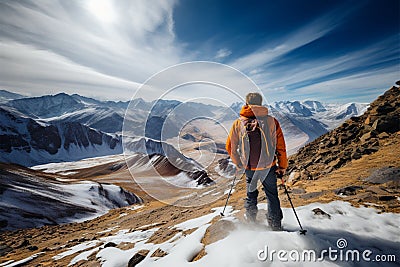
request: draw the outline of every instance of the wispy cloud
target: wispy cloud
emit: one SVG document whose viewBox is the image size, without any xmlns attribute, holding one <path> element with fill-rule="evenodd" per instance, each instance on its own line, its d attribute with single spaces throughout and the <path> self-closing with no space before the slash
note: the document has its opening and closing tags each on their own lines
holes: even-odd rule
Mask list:
<svg viewBox="0 0 400 267">
<path fill-rule="evenodd" d="M 375 97 L 381 94 L 392 86 L 396 80 L 399 80 L 399 73 L 398 66 L 392 66 L 394 67 L 373 71 L 368 71 L 335 79 L 325 81 L 300 88 L 294 92 L 293 97 L 299 99 L 300 95 L 304 100 L 304 97 L 317 98 L 322 101 L 331 102 L 368 102 L 372 101 L 371 96 Z"/>
<path fill-rule="evenodd" d="M 250 72 L 271 62 L 275 59 L 287 53 L 314 41 L 322 37 L 333 30 L 340 23 L 340 19 L 348 13 L 346 12 L 339 13 L 339 10 L 320 17 L 304 26 L 302 26 L 294 32 L 288 34 L 270 42 L 261 48 L 254 52 L 230 62 L 231 65 L 244 71 Z"/>
<path fill-rule="evenodd" d="M 293 64 L 286 64 L 268 68 L 264 71 L 260 69 L 251 76 L 270 97 L 274 99 L 281 97 L 283 92 L 288 98 L 295 99 L 303 99 L 308 97 L 312 97 L 322 99 L 339 99 L 342 101 L 350 101 L 354 94 L 348 93 L 352 88 L 355 90 L 362 88 L 374 88 L 377 93 L 371 96 L 374 97 L 381 92 L 386 89 L 399 77 L 399 68 L 398 64 L 400 47 L 395 44 L 400 36 L 396 35 L 384 40 L 373 44 L 363 49 L 328 59 L 317 59 L 301 62 L 293 62 Z M 276 92 L 274 88 L 285 88 L 285 91 Z M 367 79 L 368 76 L 375 77 L 373 83 Z M 316 92 L 312 90 L 319 88 Z M 341 88 L 337 87 L 340 83 Z"/>
<path fill-rule="evenodd" d="M 217 60 L 219 60 L 223 59 L 232 54 L 233 53 L 229 50 L 225 48 L 221 48 L 223 49 L 219 49 L 216 54 L 215 59 Z"/>
<path fill-rule="evenodd" d="M 335 101 L 346 102 L 355 101 L 354 96 L 358 94 L 363 96 L 359 99 L 367 102 L 372 100 L 383 91 L 389 88 L 395 80 L 400 78 L 399 73 L 399 61 L 400 49 L 398 42 L 400 37 L 398 33 L 383 40 L 378 40 L 374 43 L 367 46 L 344 53 L 325 54 L 322 58 L 311 55 L 304 57 L 300 60 L 293 56 L 294 51 L 301 53 L 299 49 L 310 43 L 315 42 L 334 31 L 340 26 L 345 17 L 351 15 L 354 9 L 350 9 L 345 12 L 337 9 L 320 17 L 304 26 L 300 26 L 297 30 L 279 39 L 274 40 L 254 52 L 234 60 L 230 64 L 247 73 L 265 93 L 268 101 L 273 101 L 285 99 L 299 99 L 312 98 L 327 101 Z M 367 90 L 369 94 L 361 94 Z M 374 79 L 373 83 L 368 77 Z"/>
<path fill-rule="evenodd" d="M 126 99 L 123 94 L 132 94 L 141 84 L 104 74 L 85 66 L 80 65 L 64 57 L 47 50 L 38 50 L 28 45 L 9 43 L 0 43 L 0 59 L 7 61 L 7 66 L 0 71 L 0 78 L 3 88 L 13 90 L 17 89 L 26 94 L 32 95 L 41 95 L 43 91 L 54 93 L 59 92 L 76 93 L 77 86 L 88 95 L 94 96 L 99 90 L 104 93 L 100 96 L 104 98 L 121 99 Z M 122 93 L 122 98 L 116 97 Z"/>
<path fill-rule="evenodd" d="M 34 1 L 19 2 L 9 1 L 0 4 L 0 38 L 3 57 L 0 58 L 0 64 L 5 67 L 0 69 L 0 75 L 3 79 L 0 86 L 20 85 L 21 81 L 31 82 L 36 86 L 65 88 L 65 83 L 72 85 L 89 84 L 88 79 L 93 86 L 83 88 L 82 93 L 87 95 L 89 89 L 94 90 L 99 87 L 109 87 L 111 91 L 120 87 L 122 82 L 125 87 L 140 84 L 157 71 L 181 61 L 180 50 L 174 39 L 172 14 L 175 1 L 118 1 L 118 5 L 109 4 L 119 16 L 112 22 L 105 22 L 100 20 L 88 10 L 87 2 L 69 1 L 48 1 L 38 4 Z M 129 98 L 132 91 L 127 91 L 124 98 Z"/>
</svg>

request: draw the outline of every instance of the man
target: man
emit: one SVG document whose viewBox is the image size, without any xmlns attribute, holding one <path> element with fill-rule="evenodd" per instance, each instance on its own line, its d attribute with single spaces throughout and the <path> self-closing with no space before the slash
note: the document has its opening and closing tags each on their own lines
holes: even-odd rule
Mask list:
<svg viewBox="0 0 400 267">
<path fill-rule="evenodd" d="M 283 217 L 278 196 L 277 183 L 277 174 L 284 174 L 288 165 L 285 141 L 279 122 L 273 117 L 268 115 L 268 108 L 262 105 L 262 96 L 258 93 L 249 93 L 246 97 L 246 105 L 243 106 L 240 112 L 240 118 L 234 122 L 229 134 L 226 144 L 226 148 L 234 164 L 240 169 L 245 169 L 247 188 L 247 197 L 245 201 L 246 215 L 246 219 L 255 223 L 258 210 L 257 207 L 257 198 L 258 196 L 257 183 L 259 179 L 262 183 L 264 191 L 268 200 L 268 208 L 267 219 L 270 226 L 274 231 L 281 230 L 281 221 Z"/>
</svg>

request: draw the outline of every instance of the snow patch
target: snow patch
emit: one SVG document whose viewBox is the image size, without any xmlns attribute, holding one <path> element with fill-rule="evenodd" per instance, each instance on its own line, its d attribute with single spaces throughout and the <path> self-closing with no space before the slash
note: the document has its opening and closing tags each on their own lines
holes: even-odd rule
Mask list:
<svg viewBox="0 0 400 267">
<path fill-rule="evenodd" d="M 178 174 L 178 175 L 166 177 L 163 177 L 164 180 L 169 183 L 175 186 L 185 188 L 193 188 L 200 189 L 204 187 L 205 186 L 199 185 L 198 186 L 197 181 L 189 177 L 185 172 L 182 172 Z"/>
<path fill-rule="evenodd" d="M 84 252 L 80 254 L 73 258 L 69 264 L 67 265 L 69 266 L 73 265 L 82 260 L 85 261 L 87 261 L 89 256 L 94 253 L 98 251 L 101 248 L 97 247 L 90 250 Z"/>
<path fill-rule="evenodd" d="M 72 172 L 72 170 L 78 170 L 93 167 L 104 164 L 120 161 L 124 160 L 124 155 L 119 154 L 117 155 L 112 155 L 97 157 L 87 158 L 82 160 L 76 161 L 67 162 L 53 163 L 38 165 L 29 167 L 34 170 L 39 170 L 48 173 L 56 173 L 64 175 L 70 175 L 78 172 Z"/>
<path fill-rule="evenodd" d="M 180 223 L 176 225 L 175 226 L 176 229 L 184 231 L 199 227 L 204 225 L 208 223 L 215 217 L 220 215 L 220 212 L 222 212 L 222 208 L 215 208 L 213 213 L 209 214 L 193 219 Z M 226 211 L 228 213 L 232 212 L 232 208 L 231 206 L 227 206 Z"/>
<path fill-rule="evenodd" d="M 144 205 L 136 205 L 128 207 L 125 209 L 130 210 L 135 210 L 140 209 L 144 207 Z"/>
<path fill-rule="evenodd" d="M 8 267 L 21 266 L 31 261 L 36 258 L 40 255 L 44 253 L 45 252 L 40 252 L 35 254 L 34 254 L 24 259 L 14 262 L 10 263 L 10 261 L 6 262 L 6 265 L 0 265 L 3 266 Z M 11 264 L 8 264 L 9 263 Z"/>
<path fill-rule="evenodd" d="M 100 242 L 97 241 L 88 241 L 74 246 L 68 249 L 68 250 L 57 255 L 52 257 L 54 260 L 58 260 L 70 255 L 74 254 L 83 250 L 94 247 L 95 246 Z"/>
</svg>

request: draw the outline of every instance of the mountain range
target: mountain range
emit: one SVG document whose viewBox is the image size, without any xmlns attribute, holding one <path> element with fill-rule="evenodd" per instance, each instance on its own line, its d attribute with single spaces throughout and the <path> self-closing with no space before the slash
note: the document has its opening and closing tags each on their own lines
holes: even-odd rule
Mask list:
<svg viewBox="0 0 400 267">
<path fill-rule="evenodd" d="M 121 134 L 125 123 L 124 133 L 134 137 L 141 137 L 145 136 L 152 139 L 166 141 L 179 135 L 192 134 L 192 132 L 179 133 L 181 129 L 194 118 L 207 118 L 217 121 L 222 121 L 229 125 L 237 116 L 243 103 L 235 103 L 228 107 L 216 106 L 190 102 L 183 103 L 175 100 L 159 100 L 151 102 L 147 102 L 142 99 L 136 99 L 130 102 L 101 101 L 75 94 L 69 95 L 64 93 L 34 97 L 28 97 L 2 90 L 0 94 L 1 99 L 0 108 L 0 137 L 2 141 L 0 147 L 0 161 L 16 163 L 27 166 L 52 162 L 77 160 L 82 158 L 122 153 Z M 280 120 L 285 136 L 290 155 L 300 147 L 332 129 L 348 118 L 362 114 L 368 105 L 359 103 L 339 104 L 326 104 L 316 101 L 282 101 L 269 104 L 270 113 Z M 223 146 L 223 138 L 207 134 L 207 138 L 221 138 L 219 146 Z M 203 131 L 213 133 L 212 129 Z"/>
</svg>

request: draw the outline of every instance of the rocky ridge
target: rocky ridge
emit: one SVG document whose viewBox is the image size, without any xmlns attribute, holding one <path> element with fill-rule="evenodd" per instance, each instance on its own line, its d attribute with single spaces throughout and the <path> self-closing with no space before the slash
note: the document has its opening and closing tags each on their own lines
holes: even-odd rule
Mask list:
<svg viewBox="0 0 400 267">
<path fill-rule="evenodd" d="M 400 126 L 400 90 L 398 86 L 394 86 L 375 100 L 364 114 L 358 117 L 352 117 L 346 121 L 339 127 L 323 135 L 299 150 L 297 154 L 289 158 L 289 167 L 288 171 L 292 181 L 305 180 L 315 180 L 345 165 L 353 160 L 359 159 L 366 155 L 370 155 L 382 149 L 384 143 L 391 142 L 393 137 L 399 136 Z"/>
</svg>

